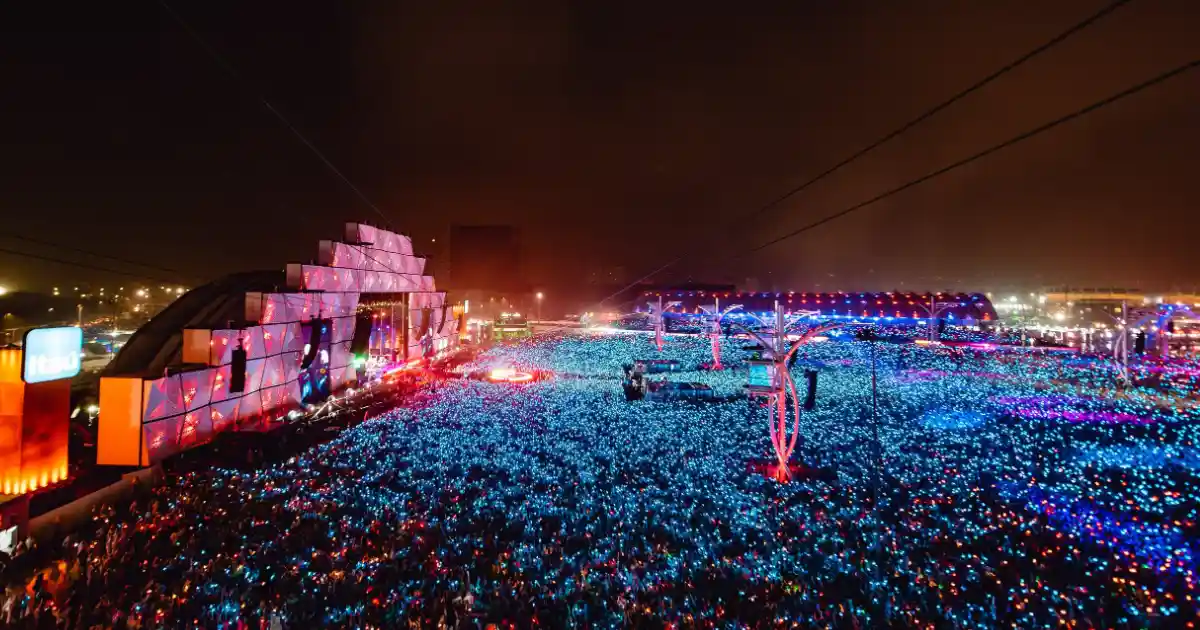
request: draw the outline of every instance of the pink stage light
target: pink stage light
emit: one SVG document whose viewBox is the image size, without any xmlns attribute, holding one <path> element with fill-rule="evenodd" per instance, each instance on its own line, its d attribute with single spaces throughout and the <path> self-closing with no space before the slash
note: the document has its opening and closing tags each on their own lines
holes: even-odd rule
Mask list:
<svg viewBox="0 0 1200 630">
<path fill-rule="evenodd" d="M 488 380 L 495 382 L 522 383 L 530 382 L 534 379 L 534 375 L 526 372 L 520 372 L 510 367 L 504 367 L 502 368 L 496 368 L 490 371 L 488 375 Z"/>
</svg>

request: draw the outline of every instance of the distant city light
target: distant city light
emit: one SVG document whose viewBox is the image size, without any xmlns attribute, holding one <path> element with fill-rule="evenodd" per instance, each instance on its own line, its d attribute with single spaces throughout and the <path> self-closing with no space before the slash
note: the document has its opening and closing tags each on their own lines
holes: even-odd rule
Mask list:
<svg viewBox="0 0 1200 630">
<path fill-rule="evenodd" d="M 144 289 L 139 289 L 136 293 L 137 297 L 139 297 L 143 298 L 147 296 L 147 291 Z"/>
<path fill-rule="evenodd" d="M 8 291 L 7 287 L 1 286 L 0 287 L 0 296 L 7 295 Z"/>
</svg>

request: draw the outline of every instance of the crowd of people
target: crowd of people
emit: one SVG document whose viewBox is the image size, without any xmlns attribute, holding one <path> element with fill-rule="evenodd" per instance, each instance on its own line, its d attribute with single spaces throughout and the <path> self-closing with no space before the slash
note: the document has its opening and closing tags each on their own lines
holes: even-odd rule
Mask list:
<svg viewBox="0 0 1200 630">
<path fill-rule="evenodd" d="M 686 367 L 669 378 L 706 383 L 722 396 L 712 403 L 626 401 L 620 386 L 623 366 L 656 352 L 644 334 L 558 335 L 494 348 L 460 369 L 465 373 L 508 365 L 538 371 L 548 376 L 524 385 L 452 378 L 426 383 L 408 402 L 292 458 L 251 470 L 213 467 L 175 474 L 132 501 L 102 508 L 85 527 L 54 543 L 19 553 L 4 571 L 8 587 L 0 616 L 6 627 L 134 628 L 471 627 L 949 627 L 1183 627 L 1195 619 L 1197 469 L 1194 365 L 1146 366 L 1171 370 L 1168 387 L 1128 389 L 1122 397 L 1101 395 L 1106 366 L 1042 351 L 988 351 L 849 341 L 812 344 L 796 370 L 820 368 L 817 407 L 804 415 L 792 482 L 780 483 L 764 469 L 771 458 L 764 411 L 738 395 L 746 381 L 745 352 L 735 340 L 726 344 L 722 372 L 687 369 L 707 362 L 708 340 L 698 337 L 670 337 L 662 355 Z"/>
</svg>

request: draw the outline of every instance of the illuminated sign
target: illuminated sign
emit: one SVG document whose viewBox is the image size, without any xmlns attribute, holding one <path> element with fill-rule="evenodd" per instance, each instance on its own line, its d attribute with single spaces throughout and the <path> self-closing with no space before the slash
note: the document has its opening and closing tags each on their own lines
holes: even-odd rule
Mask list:
<svg viewBox="0 0 1200 630">
<path fill-rule="evenodd" d="M 38 328 L 29 330 L 24 336 L 23 355 L 22 380 L 27 383 L 36 383 L 71 378 L 79 373 L 83 337 L 81 328 L 75 327 L 59 327 L 57 328 Z"/>
<path fill-rule="evenodd" d="M 749 364 L 749 387 L 754 390 L 766 390 L 773 389 L 775 385 L 774 380 L 774 364 L 766 361 L 752 361 L 747 363 Z"/>
</svg>

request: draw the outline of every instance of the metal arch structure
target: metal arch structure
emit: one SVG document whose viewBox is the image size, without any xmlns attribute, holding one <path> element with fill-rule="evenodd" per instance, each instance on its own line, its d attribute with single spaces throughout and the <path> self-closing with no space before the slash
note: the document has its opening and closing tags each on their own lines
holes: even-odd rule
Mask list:
<svg viewBox="0 0 1200 630">
<path fill-rule="evenodd" d="M 661 352 L 663 348 L 664 324 L 664 314 L 666 310 L 674 307 L 680 305 L 679 301 L 666 302 L 665 306 L 661 295 L 658 295 L 657 305 L 653 302 L 648 303 L 651 318 L 654 328 L 655 344 L 658 351 Z"/>
<path fill-rule="evenodd" d="M 1177 317 L 1184 316 L 1188 317 L 1192 319 L 1200 320 L 1200 315 L 1198 315 L 1190 308 L 1186 306 L 1173 304 L 1171 305 L 1162 305 L 1156 324 L 1155 341 L 1158 347 L 1160 356 L 1166 357 L 1169 356 L 1169 338 L 1167 330 L 1169 326 Z"/>
<path fill-rule="evenodd" d="M 737 304 L 728 306 L 722 311 L 719 298 L 715 298 L 713 307 L 700 306 L 701 311 L 705 314 L 705 319 L 710 322 L 709 335 L 713 360 L 712 370 L 722 370 L 720 346 L 721 323 L 724 318 L 732 312 L 741 309 L 743 305 Z"/>
<path fill-rule="evenodd" d="M 1121 333 L 1115 339 L 1112 347 L 1113 359 L 1117 366 L 1118 378 L 1127 384 L 1130 380 L 1128 363 L 1129 351 L 1129 332 L 1133 329 L 1140 329 L 1152 323 L 1158 329 L 1152 332 L 1154 339 L 1154 344 L 1158 349 L 1158 353 L 1164 357 L 1169 355 L 1169 338 L 1166 332 L 1168 325 L 1178 317 L 1183 316 L 1200 320 L 1200 316 L 1188 307 L 1180 305 L 1160 305 L 1154 309 L 1135 309 L 1136 321 L 1130 325 L 1128 317 L 1130 309 L 1123 302 L 1121 319 L 1113 318 L 1119 325 Z"/>
<path fill-rule="evenodd" d="M 1136 322 L 1131 325 L 1135 328 L 1143 328 L 1151 323 L 1157 330 L 1151 331 L 1154 337 L 1154 344 L 1162 356 L 1169 354 L 1169 340 L 1166 331 L 1170 323 L 1180 316 L 1184 316 L 1200 320 L 1200 316 L 1195 313 L 1191 308 L 1181 305 L 1165 304 L 1148 313 L 1143 313 Z M 1125 325 L 1127 331 L 1130 325 Z"/>
<path fill-rule="evenodd" d="M 789 344 L 787 340 L 787 329 L 805 318 L 810 317 L 811 313 L 801 313 L 786 317 L 777 301 L 775 309 L 775 323 L 771 324 L 751 314 L 763 328 L 773 331 L 763 334 L 737 322 L 733 323 L 757 340 L 773 365 L 771 389 L 768 393 L 768 430 L 778 465 L 775 475 L 776 481 L 787 482 L 792 478 L 788 463 L 797 446 L 799 434 L 800 409 L 798 391 L 787 365 L 789 359 L 799 348 L 819 336 L 832 330 L 856 324 L 856 322 L 829 322 L 817 325 L 804 332 L 797 340 Z M 787 398 L 791 397 L 792 416 L 790 434 L 788 430 Z"/>
</svg>

